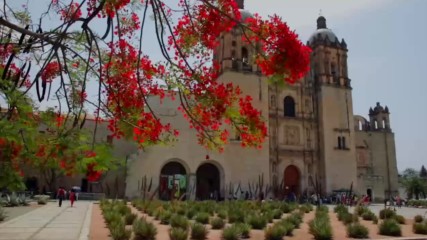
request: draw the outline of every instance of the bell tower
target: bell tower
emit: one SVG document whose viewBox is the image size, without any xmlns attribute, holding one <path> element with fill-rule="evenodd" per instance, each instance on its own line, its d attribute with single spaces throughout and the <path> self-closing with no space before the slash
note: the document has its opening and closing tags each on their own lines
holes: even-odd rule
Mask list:
<svg viewBox="0 0 427 240">
<path fill-rule="evenodd" d="M 229 32 L 225 32 L 220 35 L 220 44 L 215 48 L 213 58 L 216 62 L 220 64 L 222 72 L 231 70 L 237 72 L 243 72 L 247 73 L 252 72 L 257 72 L 258 68 L 254 61 L 254 57 L 256 53 L 259 48 L 258 44 L 254 43 L 248 43 L 242 39 L 244 35 L 242 27 L 237 25 Z M 239 8 L 241 16 L 241 23 L 244 23 L 245 20 L 253 16 L 249 11 L 244 10 L 244 0 L 235 0 Z"/>
<path fill-rule="evenodd" d="M 315 89 L 316 109 L 318 120 L 320 141 L 319 150 L 319 157 L 320 161 L 319 168 L 320 179 L 322 183 L 324 191 L 328 193 L 341 188 L 348 189 L 353 184 L 354 188 L 357 183 L 357 167 L 355 149 L 355 138 L 352 99 L 352 90 L 347 68 L 347 46 L 344 40 L 339 41 L 338 38 L 332 30 L 327 27 L 327 22 L 325 17 L 321 16 L 317 19 L 317 30 L 312 34 L 307 43 L 312 49 L 311 62 L 312 67 L 311 76 L 311 80 Z"/>
<path fill-rule="evenodd" d="M 384 131 L 391 132 L 390 121 L 390 114 L 389 110 L 387 106 L 383 107 L 378 101 L 375 106 L 373 110 L 371 107 L 369 111 L 370 125 L 370 130 L 377 131 Z"/>
<path fill-rule="evenodd" d="M 242 93 L 242 97 L 250 96 L 253 107 L 260 111 L 268 127 L 268 82 L 258 69 L 254 59 L 258 47 L 257 43 L 244 41 L 243 40 L 244 35 L 242 26 L 248 18 L 254 17 L 251 13 L 244 9 L 244 0 L 235 0 L 239 8 L 241 16 L 241 22 L 228 32 L 221 33 L 219 37 L 219 45 L 214 49 L 213 60 L 220 65 L 220 74 L 217 80 L 218 82 L 226 84 L 230 83 L 239 87 Z M 234 128 L 230 127 L 229 145 L 227 145 L 221 158 L 228 159 L 227 163 L 230 175 L 226 175 L 226 182 L 242 182 L 246 181 L 237 173 L 243 171 L 248 178 L 255 176 L 264 176 L 265 181 L 270 183 L 270 179 L 269 143 L 268 139 L 265 139 L 262 149 L 256 149 L 242 148 L 239 134 Z"/>
</svg>

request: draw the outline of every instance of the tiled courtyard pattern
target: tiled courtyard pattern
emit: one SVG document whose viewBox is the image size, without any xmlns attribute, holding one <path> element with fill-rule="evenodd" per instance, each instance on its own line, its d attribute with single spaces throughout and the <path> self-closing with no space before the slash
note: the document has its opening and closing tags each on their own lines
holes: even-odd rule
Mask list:
<svg viewBox="0 0 427 240">
<path fill-rule="evenodd" d="M 3 240 L 88 240 L 89 228 L 92 211 L 92 202 L 78 201 L 73 208 L 69 207 L 69 202 L 65 201 L 62 207 L 58 207 L 57 203 L 53 202 L 49 202 L 46 206 L 41 207 L 22 215 L 0 224 L 0 239 Z"/>
</svg>

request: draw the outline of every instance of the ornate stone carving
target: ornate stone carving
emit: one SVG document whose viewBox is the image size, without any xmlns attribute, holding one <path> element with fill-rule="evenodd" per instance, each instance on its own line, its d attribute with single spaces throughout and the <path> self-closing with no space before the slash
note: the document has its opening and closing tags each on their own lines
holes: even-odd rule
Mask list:
<svg viewBox="0 0 427 240">
<path fill-rule="evenodd" d="M 299 145 L 300 143 L 300 130 L 298 126 L 285 126 L 284 128 L 284 132 L 285 136 L 284 137 L 286 146 L 287 145 Z"/>
</svg>

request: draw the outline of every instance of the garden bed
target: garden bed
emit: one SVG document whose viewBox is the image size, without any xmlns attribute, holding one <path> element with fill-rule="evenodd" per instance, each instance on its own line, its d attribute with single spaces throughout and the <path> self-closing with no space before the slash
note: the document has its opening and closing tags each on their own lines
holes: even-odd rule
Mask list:
<svg viewBox="0 0 427 240">
<path fill-rule="evenodd" d="M 92 217 L 91 240 L 104 239 L 112 239 L 109 235 L 109 231 L 120 229 L 132 239 L 137 231 L 143 234 L 155 231 L 155 239 L 164 240 L 170 239 L 171 230 L 177 235 L 184 235 L 179 238 L 175 237 L 171 240 L 191 239 L 192 229 L 197 226 L 193 225 L 198 222 L 199 228 L 206 228 L 206 240 L 224 240 L 224 234 L 233 235 L 232 231 L 242 234 L 241 225 L 245 225 L 250 237 L 246 239 L 261 240 L 281 239 L 281 233 L 288 240 L 297 240 L 316 239 L 313 235 L 318 234 L 318 238 L 330 235 L 331 239 L 348 239 L 347 227 L 350 226 L 355 231 L 371 239 L 381 239 L 394 238 L 398 236 L 387 236 L 379 234 L 379 226 L 383 220 L 371 212 L 367 210 L 378 223 L 374 224 L 372 220 L 363 220 L 362 211 L 358 216 L 348 212 L 348 208 L 344 208 L 345 214 L 331 212 L 326 206 L 312 212 L 312 206 L 288 204 L 280 202 L 268 202 L 264 203 L 254 202 L 226 202 L 222 203 L 208 202 L 150 202 L 136 201 L 131 204 L 118 201 L 108 202 L 104 201 L 104 219 L 102 216 L 102 212 L 98 205 L 94 205 L 94 212 Z M 399 217 L 390 217 L 395 223 L 394 228 L 400 229 L 402 237 L 426 237 L 427 235 L 414 234 L 413 229 L 413 219 L 405 219 L 405 224 L 397 224 Z M 135 231 L 135 220 L 141 225 L 139 229 Z M 227 237 L 226 240 L 240 238 Z M 318 227 L 319 223 L 327 225 Z M 427 222 L 425 226 L 427 232 Z"/>
</svg>

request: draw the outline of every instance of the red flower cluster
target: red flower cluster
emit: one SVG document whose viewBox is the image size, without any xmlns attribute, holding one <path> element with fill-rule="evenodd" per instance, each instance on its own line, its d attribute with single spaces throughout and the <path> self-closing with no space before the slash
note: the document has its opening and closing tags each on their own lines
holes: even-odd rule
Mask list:
<svg viewBox="0 0 427 240">
<path fill-rule="evenodd" d="M 241 16 L 236 3 L 234 0 L 219 0 L 213 1 L 211 0 L 206 3 L 195 6 L 195 10 L 184 15 L 179 19 L 178 23 L 174 29 L 174 36 L 169 36 L 169 45 L 175 45 L 173 41 L 176 41 L 176 47 L 187 49 L 193 47 L 195 47 L 198 43 L 210 49 L 214 49 L 218 44 L 220 34 L 231 30 L 241 18 Z M 179 5 L 185 9 L 186 9 L 185 5 L 188 4 L 185 0 L 180 0 Z M 231 18 L 234 16 L 235 19 Z"/>
<path fill-rule="evenodd" d="M 249 34 L 249 40 L 245 36 L 242 40 L 246 41 L 257 42 L 261 43 L 263 52 L 258 54 L 256 61 L 265 76 L 271 76 L 276 75 L 283 76 L 284 80 L 289 83 L 293 83 L 302 78 L 309 70 L 310 55 L 311 49 L 303 44 L 298 38 L 298 36 L 295 32 L 290 30 L 286 23 L 277 15 L 271 16 L 269 20 L 262 20 L 259 15 L 255 15 L 255 18 L 247 18 L 247 27 L 253 32 Z"/>
<path fill-rule="evenodd" d="M 102 12 L 102 14 L 98 14 L 98 17 L 104 17 L 108 16 L 112 18 L 116 15 L 116 12 L 126 7 L 132 1 L 128 0 L 89 0 L 88 2 L 88 6 L 87 10 L 90 15 L 97 7 L 98 7 L 101 2 L 105 2 Z"/>
<path fill-rule="evenodd" d="M 23 147 L 21 144 L 17 143 L 14 141 L 10 141 L 6 138 L 0 137 L 0 161 L 5 160 L 11 161 L 10 162 L 11 166 L 14 171 L 18 174 L 22 176 L 22 172 L 21 167 L 22 163 L 21 158 Z"/>
<path fill-rule="evenodd" d="M 60 68 L 61 70 L 59 63 L 56 61 L 51 61 L 53 62 L 49 62 L 43 70 L 41 74 L 41 77 L 43 81 L 48 83 L 52 82 L 52 80 L 58 76 L 60 72 Z"/>
<path fill-rule="evenodd" d="M 108 94 L 108 105 L 113 110 L 114 118 L 109 121 L 109 128 L 115 137 L 122 137 L 124 133 L 119 126 L 120 119 L 132 119 L 132 122 L 135 126 L 133 130 L 133 138 L 141 144 L 148 143 L 157 143 L 160 139 L 162 132 L 171 132 L 170 125 L 164 125 L 149 112 L 144 109 L 147 96 L 158 96 L 162 99 L 166 96 L 166 92 L 154 80 L 154 76 L 161 76 L 164 72 L 164 66 L 160 65 L 154 66 L 147 56 L 142 56 L 138 61 L 138 54 L 134 47 L 125 40 L 121 39 L 117 43 L 110 44 L 111 52 L 111 59 L 110 63 L 104 65 L 104 70 L 105 82 L 109 85 Z"/>
<path fill-rule="evenodd" d="M 99 179 L 102 175 L 102 171 L 95 170 L 95 169 L 97 165 L 96 163 L 92 163 L 87 166 L 87 178 L 89 182 L 94 182 L 99 180 Z"/>
<path fill-rule="evenodd" d="M 59 12 L 61 16 L 61 20 L 68 21 L 74 21 L 78 19 L 82 16 L 82 14 L 79 3 L 73 3 L 66 9 L 64 8 L 59 10 Z"/>
</svg>

